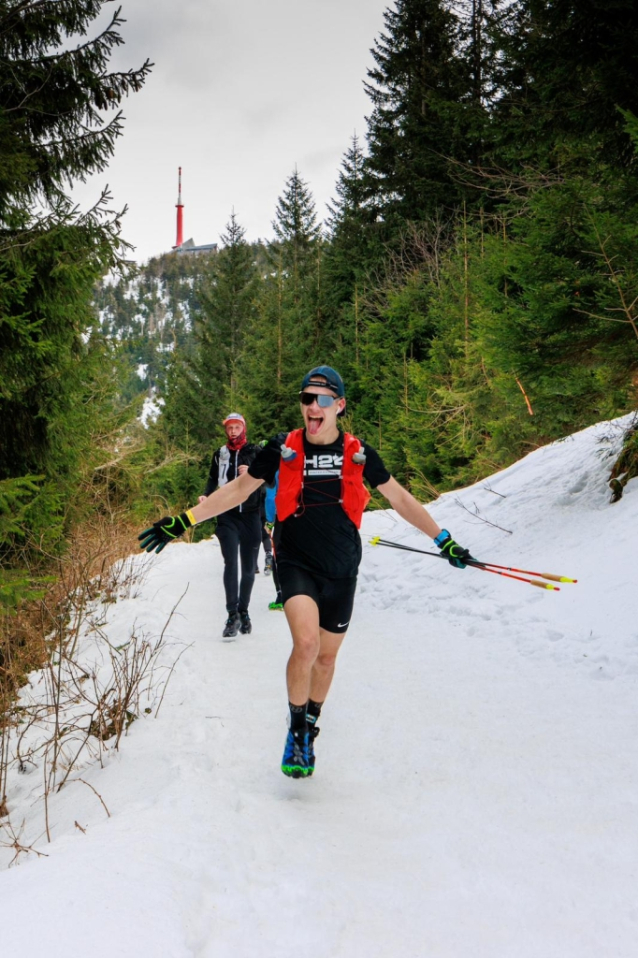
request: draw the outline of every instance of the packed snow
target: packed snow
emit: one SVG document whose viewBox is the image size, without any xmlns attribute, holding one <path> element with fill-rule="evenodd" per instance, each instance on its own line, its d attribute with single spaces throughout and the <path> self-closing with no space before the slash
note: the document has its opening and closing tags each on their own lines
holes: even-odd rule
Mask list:
<svg viewBox="0 0 638 958">
<path fill-rule="evenodd" d="M 607 480 L 629 418 L 596 426 L 535 452 L 487 480 L 430 504 L 432 516 L 480 560 L 576 578 L 554 592 L 474 569 L 456 570 L 440 559 L 368 544 L 373 536 L 428 550 L 433 544 L 390 511 L 367 512 L 362 529 L 364 552 L 353 622 L 338 661 L 334 685 L 322 714 L 315 776 L 306 780 L 288 780 L 279 770 L 288 710 L 283 672 L 291 645 L 284 615 L 267 609 L 275 594 L 271 577 L 257 575 L 251 608 L 253 633 L 228 643 L 220 637 L 226 614 L 218 542 L 174 543 L 157 557 L 135 556 L 130 564 L 141 577 L 116 603 L 95 604 L 78 656 L 88 673 L 98 668 L 97 632 L 119 649 L 134 632 L 155 639 L 165 630 L 155 685 L 140 702 L 141 716 L 100 762 L 88 755 L 44 809 L 42 768 L 11 766 L 7 804 L 20 852 L 1 831 L 0 865 L 16 864 L 0 873 L 0 937 L 3 955 L 19 958 L 78 956 L 133 958 L 402 958 L 634 958 L 638 950 L 636 687 L 638 683 L 638 617 L 635 612 L 638 479 L 630 480 L 619 503 L 610 504 Z M 37 699 L 44 678 L 34 672 L 20 701 Z"/>
</svg>

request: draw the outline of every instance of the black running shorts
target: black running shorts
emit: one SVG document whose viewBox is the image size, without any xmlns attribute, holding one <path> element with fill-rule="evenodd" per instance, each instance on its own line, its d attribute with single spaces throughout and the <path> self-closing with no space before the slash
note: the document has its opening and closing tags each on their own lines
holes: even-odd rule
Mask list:
<svg viewBox="0 0 638 958">
<path fill-rule="evenodd" d="M 283 604 L 295 595 L 306 595 L 313 599 L 318 607 L 320 627 L 327 631 L 338 634 L 347 632 L 353 609 L 357 578 L 356 576 L 340 579 L 332 579 L 282 561 L 276 563 L 281 586 Z"/>
</svg>

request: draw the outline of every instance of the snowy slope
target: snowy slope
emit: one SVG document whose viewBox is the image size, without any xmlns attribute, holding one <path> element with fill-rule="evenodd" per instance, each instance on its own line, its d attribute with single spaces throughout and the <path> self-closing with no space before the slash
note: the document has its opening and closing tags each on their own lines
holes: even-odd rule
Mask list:
<svg viewBox="0 0 638 958">
<path fill-rule="evenodd" d="M 325 958 L 634 958 L 638 939 L 636 687 L 638 683 L 638 621 L 635 610 L 638 479 L 628 483 L 622 501 L 610 506 L 606 480 L 627 419 L 597 426 L 536 452 L 487 481 L 443 497 L 430 507 L 434 517 L 479 558 L 579 578 L 556 594 L 469 568 L 461 573 L 438 559 L 366 545 L 354 618 L 322 718 L 315 777 L 305 781 L 288 780 L 278 771 L 287 718 L 284 670 L 290 644 L 283 614 L 267 612 L 273 581 L 259 575 L 252 601 L 253 633 L 230 644 L 220 641 L 224 614 L 220 552 L 215 540 L 194 546 L 177 542 L 152 561 L 138 595 L 101 610 L 114 643 L 136 624 L 157 635 L 187 589 L 169 628 L 172 659 L 182 652 L 159 712 L 133 724 L 121 748 L 50 799 L 49 822 L 53 841 L 45 843 L 39 773 L 13 774 L 9 802 L 13 824 L 26 820 L 21 839 L 49 857 L 21 856 L 21 865 L 0 873 L 0 937 L 3 955 L 26 958 L 91 955 L 95 958 L 291 958 L 303 953 Z M 390 512 L 375 512 L 364 517 L 364 544 L 373 534 L 428 550 L 432 544 Z M 2 848 L 2 865 L 10 862 L 14 851 Z"/>
</svg>

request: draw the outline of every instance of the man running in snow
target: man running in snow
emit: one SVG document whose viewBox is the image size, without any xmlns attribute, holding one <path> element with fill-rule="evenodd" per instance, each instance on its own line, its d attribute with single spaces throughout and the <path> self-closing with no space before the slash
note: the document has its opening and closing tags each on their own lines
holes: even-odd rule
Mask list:
<svg viewBox="0 0 638 958">
<path fill-rule="evenodd" d="M 224 573 L 223 577 L 228 617 L 222 633 L 223 637 L 234 637 L 238 631 L 244 634 L 251 633 L 252 627 L 248 610 L 253 586 L 258 553 L 261 540 L 260 494 L 258 490 L 253 492 L 240 504 L 219 515 L 216 530 L 224 561 Z M 203 495 L 199 497 L 199 502 L 204 503 L 212 492 L 246 473 L 261 447 L 247 442 L 245 419 L 240 413 L 232 412 L 224 419 L 223 423 L 228 441 L 213 454 L 208 480 Z M 242 573 L 239 577 L 238 555 Z"/>
<path fill-rule="evenodd" d="M 319 730 L 316 723 L 332 682 L 336 659 L 351 619 L 361 548 L 358 526 L 369 495 L 362 482 L 378 489 L 402 518 L 433 539 L 452 565 L 462 569 L 471 555 L 440 528 L 421 504 L 389 474 L 376 450 L 338 428 L 337 418 L 344 414 L 346 404 L 344 384 L 336 369 L 319 365 L 302 378 L 300 397 L 304 429 L 280 434 L 270 440 L 244 473 L 180 516 L 161 519 L 139 536 L 142 549 L 161 551 L 165 544 L 194 524 L 233 508 L 253 494 L 264 481 L 272 484 L 279 469 L 274 545 L 285 611 L 294 646 L 286 668 L 290 721 L 281 767 L 284 774 L 297 778 L 312 775 L 315 767 L 314 742 Z"/>
</svg>

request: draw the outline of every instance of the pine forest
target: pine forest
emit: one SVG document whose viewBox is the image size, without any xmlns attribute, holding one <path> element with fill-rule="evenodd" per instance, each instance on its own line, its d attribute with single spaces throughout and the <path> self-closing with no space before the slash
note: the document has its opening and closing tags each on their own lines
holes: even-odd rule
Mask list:
<svg viewBox="0 0 638 958">
<path fill-rule="evenodd" d="M 632 0 L 395 0 L 385 11 L 383 32 L 369 39 L 373 65 L 363 80 L 369 103 L 367 129 L 344 144 L 327 221 L 320 220 L 310 183 L 291 157 L 267 239 L 253 243 L 231 208 L 217 251 L 201 255 L 167 252 L 136 268 L 123 237 L 123 216 L 105 193 L 89 211 L 79 211 L 69 196 L 72 184 L 107 166 L 124 128 L 120 104 L 152 78 L 152 63 L 132 63 L 129 72 L 109 72 L 109 58 L 127 36 L 119 11 L 98 30 L 104 0 L 0 0 L 0 640 L 0 706 L 41 654 L 60 616 L 69 616 L 80 573 L 91 579 L 107 564 L 133 551 L 142 523 L 195 504 L 204 487 L 212 450 L 225 438 L 221 423 L 228 410 L 242 410 L 254 443 L 300 424 L 296 397 L 303 373 L 324 362 L 341 371 L 347 390 L 346 428 L 378 449 L 392 474 L 424 502 L 489 475 L 542 445 L 638 407 L 638 22 Z M 638 472 L 638 437 L 630 432 L 609 495 L 621 496 L 623 483 Z M 215 524 L 208 521 L 193 534 L 211 536 Z M 84 41 L 71 49 L 67 39 L 79 35 Z"/>
</svg>

